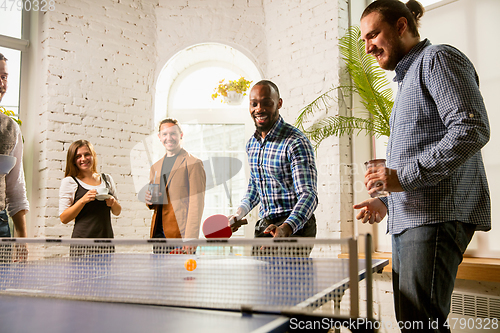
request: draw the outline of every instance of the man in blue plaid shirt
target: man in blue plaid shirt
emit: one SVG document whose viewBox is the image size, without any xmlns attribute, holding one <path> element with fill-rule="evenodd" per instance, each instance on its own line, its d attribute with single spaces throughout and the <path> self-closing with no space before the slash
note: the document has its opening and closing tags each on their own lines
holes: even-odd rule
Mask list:
<svg viewBox="0 0 500 333">
<path fill-rule="evenodd" d="M 370 168 L 365 175 L 365 185 L 371 195 L 380 189 L 375 184 L 379 184 L 392 194 L 385 198 L 374 198 L 355 205 L 354 209 L 362 209 L 356 217 L 370 223 L 379 222 L 388 213 L 388 233 L 392 234 L 392 263 L 395 310 L 398 323 L 421 323 L 418 332 L 451 332 L 446 324 L 456 274 L 464 252 L 476 230 L 488 231 L 491 227 L 489 190 L 480 150 L 489 140 L 490 132 L 487 114 L 479 88 L 478 76 L 471 62 L 462 52 L 448 45 L 433 45 L 427 40 L 419 41 L 418 20 L 423 14 L 423 7 L 414 0 L 403 3 L 397 0 L 377 0 L 365 9 L 361 19 L 361 36 L 366 45 L 366 52 L 373 55 L 383 69 L 395 70 L 398 91 L 390 119 L 391 132 L 386 153 L 387 167 Z"/>
<path fill-rule="evenodd" d="M 247 143 L 246 150 L 250 167 L 250 177 L 247 192 L 240 205 L 236 214 L 230 217 L 231 224 L 241 219 L 260 202 L 259 216 L 260 220 L 256 223 L 255 237 L 287 237 L 291 236 L 306 237 L 316 237 L 316 222 L 313 214 L 318 204 L 317 191 L 317 172 L 312 145 L 302 132 L 285 122 L 278 112 L 283 102 L 280 97 L 278 88 L 272 81 L 262 80 L 254 85 L 250 92 L 250 114 L 255 123 L 256 131 Z M 233 226 L 233 231 L 238 229 Z"/>
</svg>

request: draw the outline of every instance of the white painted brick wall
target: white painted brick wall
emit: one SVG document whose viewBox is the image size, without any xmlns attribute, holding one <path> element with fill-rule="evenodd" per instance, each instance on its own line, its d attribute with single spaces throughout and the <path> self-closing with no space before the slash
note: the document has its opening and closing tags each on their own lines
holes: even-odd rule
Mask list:
<svg viewBox="0 0 500 333">
<path fill-rule="evenodd" d="M 178 52 L 192 45 L 205 42 L 218 42 L 233 46 L 244 53 L 252 55 L 257 61 L 256 66 L 260 68 L 265 72 L 266 64 L 266 28 L 264 24 L 264 12 L 262 6 L 262 0 L 254 0 L 250 1 L 242 0 L 207 1 L 203 0 L 196 1 L 176 0 L 160 0 L 156 8 L 158 41 L 158 64 L 156 71 L 156 76 L 169 59 Z"/>
<path fill-rule="evenodd" d="M 143 238 L 149 235 L 144 229 L 150 218 L 150 213 L 143 204 L 137 202 L 132 181 L 128 155 L 133 144 L 130 140 L 137 140 L 149 134 L 152 117 L 144 116 L 152 113 L 152 87 L 156 62 L 156 22 L 153 2 L 149 1 L 69 1 L 56 1 L 56 10 L 43 15 L 41 24 L 42 48 L 43 52 L 42 69 L 46 73 L 40 85 L 47 87 L 40 110 L 41 120 L 39 206 L 32 208 L 32 215 L 36 215 L 38 220 L 34 224 L 34 236 L 69 237 L 72 231 L 73 223 L 63 226 L 58 217 L 58 194 L 60 182 L 63 177 L 67 150 L 71 142 L 80 139 L 87 139 L 94 144 L 98 157 L 100 170 L 111 174 L 116 182 L 123 213 L 112 221 L 116 235 L 124 235 L 122 227 L 134 232 L 129 236 Z M 131 209 L 145 212 L 138 214 Z"/>
</svg>

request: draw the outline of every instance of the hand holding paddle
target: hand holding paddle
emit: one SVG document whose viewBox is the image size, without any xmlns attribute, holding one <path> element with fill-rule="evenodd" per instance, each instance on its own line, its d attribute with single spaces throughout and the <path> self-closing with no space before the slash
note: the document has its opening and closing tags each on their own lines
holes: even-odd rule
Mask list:
<svg viewBox="0 0 500 333">
<path fill-rule="evenodd" d="M 233 233 L 237 231 L 242 225 L 244 225 L 248 224 L 247 220 L 242 218 L 247 214 L 242 207 L 238 207 L 236 214 L 232 215 L 228 217 L 229 221 L 229 224 Z"/>
<path fill-rule="evenodd" d="M 230 216 L 229 219 L 229 223 L 231 230 L 233 233 L 237 231 L 242 225 L 247 225 L 248 223 L 249 222 L 245 219 L 240 219 L 238 220 L 236 216 Z"/>
<path fill-rule="evenodd" d="M 232 235 L 232 224 L 230 227 L 229 219 L 224 215 L 220 214 L 216 214 L 207 218 L 204 222 L 202 228 L 203 233 L 206 238 L 230 238 Z M 239 220 L 239 221 L 234 222 L 238 224 L 238 227 L 244 224 L 248 224 L 246 220 Z"/>
</svg>

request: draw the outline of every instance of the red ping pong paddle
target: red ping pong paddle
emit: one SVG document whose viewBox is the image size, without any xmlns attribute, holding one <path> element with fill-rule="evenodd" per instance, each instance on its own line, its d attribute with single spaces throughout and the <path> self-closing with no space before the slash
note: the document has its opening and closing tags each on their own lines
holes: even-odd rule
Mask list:
<svg viewBox="0 0 500 333">
<path fill-rule="evenodd" d="M 230 227 L 228 218 L 224 215 L 220 214 L 216 214 L 207 218 L 204 222 L 202 228 L 203 233 L 206 238 L 229 238 L 233 235 Z"/>
</svg>

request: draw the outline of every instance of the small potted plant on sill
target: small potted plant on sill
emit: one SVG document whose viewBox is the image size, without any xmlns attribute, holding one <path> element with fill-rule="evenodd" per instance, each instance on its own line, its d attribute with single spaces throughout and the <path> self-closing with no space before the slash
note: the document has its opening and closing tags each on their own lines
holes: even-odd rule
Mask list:
<svg viewBox="0 0 500 333">
<path fill-rule="evenodd" d="M 219 81 L 219 85 L 214 89 L 214 93 L 211 96 L 214 100 L 222 96 L 221 102 L 225 103 L 229 105 L 240 105 L 243 100 L 243 98 L 246 94 L 246 92 L 249 88 L 252 81 L 248 81 L 243 76 L 238 80 L 229 80 L 228 83 L 224 83 L 225 79 Z"/>
<path fill-rule="evenodd" d="M 22 122 L 20 119 L 16 118 L 14 112 L 10 110 L 7 110 L 5 107 L 1 106 L 0 107 L 0 112 L 1 112 L 6 115 L 13 119 L 14 121 L 18 123 L 19 126 L 21 126 Z"/>
</svg>

